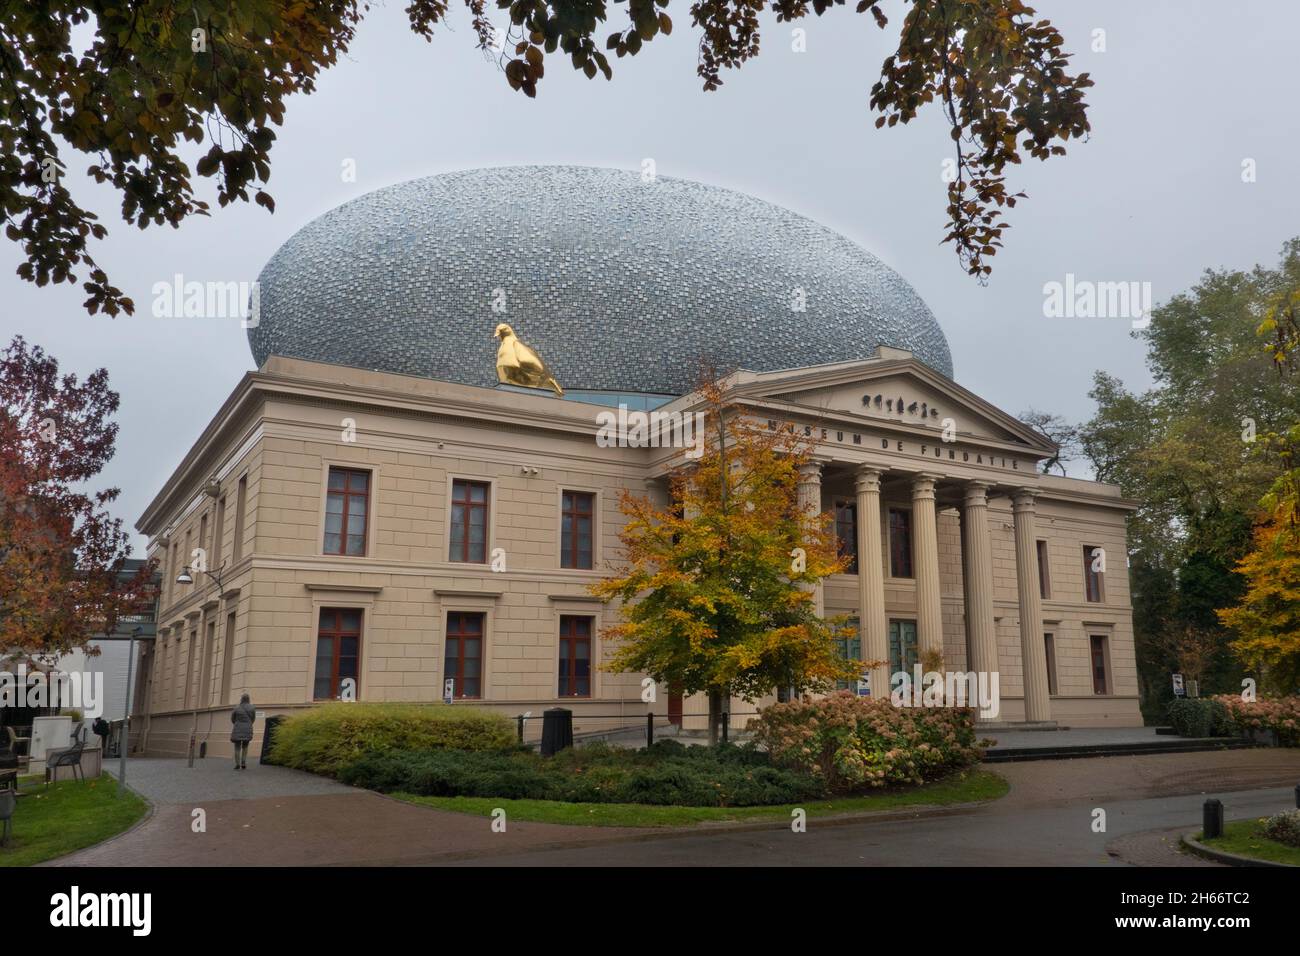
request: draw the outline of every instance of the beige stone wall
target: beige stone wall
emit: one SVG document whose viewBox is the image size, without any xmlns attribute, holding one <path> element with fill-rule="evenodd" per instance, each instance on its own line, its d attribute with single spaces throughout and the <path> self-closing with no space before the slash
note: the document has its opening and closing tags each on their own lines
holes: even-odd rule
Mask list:
<svg viewBox="0 0 1300 956">
<path fill-rule="evenodd" d="M 147 745 L 152 752 L 184 752 L 192 726 L 215 754 L 228 753 L 228 710 L 243 691 L 267 714 L 306 706 L 311 702 L 318 616 L 324 606 L 363 611 L 359 695 L 362 700 L 432 701 L 441 699 L 445 624 L 449 611 L 482 611 L 486 619 L 482 702 L 512 716 L 561 704 L 575 709 L 579 733 L 635 721 L 649 709 L 666 712 L 667 700 L 642 704 L 640 675 L 615 675 L 594 668 L 590 700 L 558 699 L 558 621 L 562 614 L 594 615 L 597 630 L 614 622 L 616 611 L 591 600 L 585 588 L 619 559 L 619 492 L 656 490 L 649 480 L 653 456 L 642 449 L 597 449 L 588 422 L 529 415 L 533 399 L 504 397 L 501 413 L 488 417 L 472 407 L 483 391 L 409 379 L 414 398 L 438 397 L 460 412 L 433 414 L 388 392 L 384 399 L 362 400 L 369 388 L 392 388 L 393 376 L 333 369 L 362 397 L 316 396 L 306 384 L 271 392 L 215 437 L 162 494 L 150 533 L 166 582 L 144 700 L 148 700 Z M 1050 543 L 1051 596 L 1043 602 L 1044 629 L 1056 634 L 1057 695 L 1052 699 L 1054 717 L 1079 724 L 1139 724 L 1122 508 L 1065 500 L 1090 484 L 1061 482 L 1039 499 L 1037 532 Z M 993 494 L 989 514 L 1004 720 L 1023 712 L 1014 538 L 1010 501 Z M 326 480 L 330 466 L 362 468 L 373 476 L 365 557 L 322 554 Z M 449 497 L 455 477 L 490 483 L 488 554 L 499 548 L 506 570 L 449 561 Z M 960 523 L 956 511 L 940 507 L 938 521 L 945 663 L 955 669 L 966 665 Z M 566 488 L 596 494 L 595 568 L 589 572 L 560 568 L 560 493 Z M 173 585 L 187 537 L 222 567 L 224 593 L 198 573 L 192 586 Z M 1103 605 L 1084 602 L 1082 545 L 1104 546 L 1109 557 Z M 1087 637 L 1095 632 L 1109 638 L 1112 693 L 1092 694 Z M 827 614 L 855 614 L 858 602 L 857 575 L 837 575 L 824 583 Z M 885 577 L 887 616 L 916 618 L 915 581 Z M 569 416 L 593 416 L 598 408 L 559 402 Z M 218 495 L 203 494 L 203 479 L 217 475 Z M 237 613 L 233 644 L 227 640 L 226 617 Z M 240 479 L 246 483 L 242 514 L 236 504 Z M 225 497 L 218 547 L 216 511 Z M 911 504 L 893 494 L 881 506 Z M 197 541 L 206 514 L 209 541 Z M 685 708 L 703 713 L 703 701 L 691 700 Z M 592 642 L 598 666 L 605 642 Z M 209 649 L 208 621 L 217 624 Z"/>
<path fill-rule="evenodd" d="M 1126 528 L 1123 510 L 1058 501 L 1045 496 L 1036 504 L 1036 538 L 1048 541 L 1050 597 L 1043 600 L 1043 633 L 1054 634 L 1057 692 L 1052 697 L 1053 720 L 1078 726 L 1134 726 L 1142 723 L 1137 701 L 1137 681 L 1126 557 Z M 1008 496 L 990 497 L 989 524 L 994 567 L 995 620 L 998 644 L 1002 720 L 1024 720 L 1024 689 L 1013 513 Z M 952 508 L 937 515 L 943 609 L 945 667 L 958 671 L 967 667 L 960 519 Z M 914 581 L 885 577 L 886 618 L 914 619 L 917 613 Z M 827 614 L 857 614 L 857 576 L 837 575 L 826 582 Z M 1102 603 L 1086 601 L 1083 546 L 1104 548 L 1107 557 Z M 1110 694 L 1094 694 L 1090 661 L 1090 635 L 1107 637 Z M 906 506 L 906 500 L 882 501 L 882 508 Z M 885 568 L 889 567 L 885 540 Z"/>
</svg>

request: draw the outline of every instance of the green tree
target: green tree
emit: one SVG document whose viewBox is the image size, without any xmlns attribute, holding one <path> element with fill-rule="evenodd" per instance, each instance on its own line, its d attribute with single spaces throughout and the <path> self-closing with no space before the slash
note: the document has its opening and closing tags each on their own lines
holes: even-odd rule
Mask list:
<svg viewBox="0 0 1300 956">
<path fill-rule="evenodd" d="M 1284 243 L 1278 266 L 1247 271 L 1207 270 L 1196 285 L 1153 310 L 1151 326 L 1136 334 L 1146 340 L 1154 387 L 1143 393 L 1130 392 L 1113 376 L 1098 372 L 1091 393 L 1098 412 L 1081 430 L 1081 444 L 1099 479 L 1116 483 L 1140 504 L 1130 523 L 1130 573 L 1133 586 L 1135 637 L 1146 712 L 1159 713 L 1169 693 L 1167 673 L 1176 663 L 1162 636 L 1190 626 L 1215 632 L 1225 651 L 1231 638 L 1216 611 L 1240 601 L 1248 582 L 1234 570 L 1252 548 L 1252 527 L 1260 511 L 1260 501 L 1283 471 L 1275 454 L 1266 453 L 1267 437 L 1300 419 L 1300 393 L 1275 371 L 1275 363 L 1256 331 L 1279 296 L 1300 285 L 1300 238 Z M 1218 654 L 1205 677 L 1210 690 L 1235 690 L 1230 654 Z"/>
<path fill-rule="evenodd" d="M 619 506 L 628 520 L 621 534 L 628 564 L 617 573 L 591 587 L 594 595 L 621 601 L 621 621 L 602 634 L 615 647 L 604 669 L 645 674 L 677 693 L 708 695 L 710 739 L 716 741 L 723 701 L 735 696 L 751 701 L 778 688 L 825 692 L 837 681 L 857 678 L 869 664 L 844 658 L 838 647 L 853 632 L 843 620 L 827 621 L 817 615 L 811 588 L 821 579 L 842 569 L 830 515 L 805 513 L 798 505 L 799 466 L 807 461 L 806 451 L 790 432 L 766 430 L 725 404 L 719 386 L 704 387 L 710 436 L 698 461 L 685 460 L 670 480 L 671 502 L 664 507 L 624 490 Z"/>
<path fill-rule="evenodd" d="M 313 92 L 318 75 L 346 52 L 369 5 L 357 0 L 246 0 L 239 2 L 147 0 L 118 4 L 55 0 L 0 5 L 0 210 L 7 237 L 24 248 L 18 275 L 39 285 L 74 281 L 84 266 L 87 310 L 115 315 L 135 307 L 91 256 L 90 241 L 104 238 L 107 228 L 70 193 L 62 178 L 77 153 L 90 157 L 89 174 L 120 194 L 122 219 L 137 226 L 179 225 L 190 215 L 207 215 L 210 205 L 195 193 L 195 177 L 215 179 L 218 205 L 252 199 L 272 211 L 270 152 L 290 94 Z M 1005 227 L 1001 212 L 1023 194 L 1006 192 L 1005 170 L 1026 155 L 1041 159 L 1064 153 L 1063 142 L 1089 132 L 1084 90 L 1092 85 L 1086 74 L 1072 75 L 1060 32 L 1018 0 L 897 0 L 905 11 L 897 50 L 885 60 L 869 98 L 879 126 L 910 122 L 927 103 L 935 102 L 951 129 L 954 150 L 946 236 L 970 274 L 986 276 Z M 561 54 L 588 78 L 613 76 L 609 58 L 635 55 L 658 35 L 672 32 L 667 0 L 629 0 L 622 25 L 603 27 L 611 12 L 607 0 L 494 0 L 507 29 L 499 44 L 484 0 L 465 0 L 477 46 L 501 50 L 498 62 L 510 87 L 535 97 L 548 55 Z M 769 8 L 766 0 L 697 0 L 689 13 L 700 34 L 698 71 L 706 91 L 721 86 L 721 70 L 737 68 L 759 53 L 759 15 Z M 448 0 L 407 0 L 411 29 L 428 40 L 449 18 Z M 770 8 L 779 24 L 826 13 L 844 0 L 773 0 Z M 862 0 L 855 8 L 886 28 L 885 0 Z"/>
</svg>

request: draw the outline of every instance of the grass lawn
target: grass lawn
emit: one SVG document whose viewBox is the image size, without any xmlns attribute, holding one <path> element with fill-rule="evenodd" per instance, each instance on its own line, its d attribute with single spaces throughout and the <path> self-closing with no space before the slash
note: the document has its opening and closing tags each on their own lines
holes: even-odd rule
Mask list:
<svg viewBox="0 0 1300 956">
<path fill-rule="evenodd" d="M 1210 840 L 1198 839 L 1206 846 L 1221 851 L 1277 863 L 1283 863 L 1300 866 L 1300 848 L 1289 846 L 1263 836 L 1261 820 L 1253 819 L 1225 823 L 1223 837 Z"/>
<path fill-rule="evenodd" d="M 30 866 L 100 842 L 130 827 L 144 815 L 149 805 L 129 789 L 118 799 L 116 779 L 106 774 L 95 780 L 78 781 L 66 780 L 44 787 L 42 778 L 28 777 L 20 779 L 20 795 L 12 820 L 12 831 L 9 845 L 0 847 L 0 866 Z"/>
<path fill-rule="evenodd" d="M 473 797 L 436 797 L 397 793 L 390 796 L 415 804 L 445 810 L 489 816 L 495 808 L 503 808 L 510 820 L 575 825 L 636 827 L 670 827 L 722 822 L 789 821 L 795 806 L 802 807 L 810 817 L 895 809 L 924 805 L 935 806 L 990 800 L 1003 797 L 1010 787 L 1002 777 L 988 770 L 971 769 L 919 787 L 823 801 L 810 801 L 800 804 L 730 808 L 628 804 L 576 803 L 538 800 Z"/>
</svg>

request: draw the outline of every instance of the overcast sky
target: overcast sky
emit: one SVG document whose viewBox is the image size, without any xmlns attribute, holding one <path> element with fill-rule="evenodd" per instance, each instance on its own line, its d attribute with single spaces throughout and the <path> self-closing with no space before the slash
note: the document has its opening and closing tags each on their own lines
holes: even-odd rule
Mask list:
<svg viewBox="0 0 1300 956">
<path fill-rule="evenodd" d="M 122 400 L 117 456 L 102 477 L 123 489 L 116 512 L 133 524 L 253 360 L 238 320 L 156 319 L 150 315 L 151 287 L 181 272 L 187 279 L 252 281 L 278 246 L 312 218 L 357 195 L 409 178 L 489 164 L 566 163 L 633 168 L 652 157 L 660 174 L 738 189 L 819 220 L 863 245 L 904 276 L 932 308 L 950 341 L 957 381 L 1007 411 L 1048 410 L 1082 422 L 1094 411 L 1087 394 L 1094 371 L 1104 368 L 1139 389 L 1149 383 L 1142 343 L 1131 337 L 1129 320 L 1044 318 L 1044 283 L 1066 279 L 1150 282 L 1155 303 L 1189 287 L 1206 267 L 1246 268 L 1275 262 L 1283 240 L 1299 234 L 1300 117 L 1291 40 L 1300 33 L 1300 5 L 1293 0 L 1093 2 L 1042 0 L 1035 5 L 1063 31 L 1076 70 L 1090 72 L 1092 137 L 1045 164 L 1028 158 L 1009 183 L 1029 195 L 1016 209 L 987 287 L 966 276 L 943 237 L 945 201 L 940 162 L 952 154 L 946 124 L 932 111 L 908 126 L 876 131 L 866 102 L 881 62 L 896 46 L 902 5 L 886 0 L 891 25 L 883 32 L 849 6 L 806 21 L 807 52 L 791 52 L 790 25 L 765 24 L 763 52 L 711 94 L 702 93 L 694 71 L 697 38 L 683 0 L 670 4 L 675 33 L 614 64 L 614 82 L 588 81 L 553 56 L 536 101 L 513 92 L 475 45 L 464 10 L 430 44 L 412 35 L 398 1 L 371 9 L 347 58 L 324 75 L 314 96 L 292 98 L 272 156 L 275 214 L 249 205 L 215 210 L 211 218 L 141 231 L 121 223 L 114 194 L 71 178 L 69 186 L 111 229 L 93 253 L 137 305 L 135 317 L 88 317 L 74 287 L 38 288 L 16 278 L 17 247 L 0 240 L 0 334 L 22 333 L 80 375 L 105 365 Z M 346 159 L 356 160 L 357 182 L 343 182 L 339 171 Z M 1241 181 L 1245 159 L 1255 162 L 1256 182 Z M 1105 31 L 1105 52 L 1091 51 L 1098 29 Z M 64 157 L 71 170 L 90 165 L 85 157 Z"/>
</svg>

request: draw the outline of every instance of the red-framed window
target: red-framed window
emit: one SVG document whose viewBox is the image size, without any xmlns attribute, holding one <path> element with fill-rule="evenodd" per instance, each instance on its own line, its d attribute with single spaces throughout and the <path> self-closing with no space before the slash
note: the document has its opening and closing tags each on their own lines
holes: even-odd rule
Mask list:
<svg viewBox="0 0 1300 956">
<path fill-rule="evenodd" d="M 352 679 L 354 692 L 359 699 L 359 666 L 361 643 L 362 611 L 358 609 L 322 608 L 320 612 L 313 695 L 314 699 L 336 699 L 341 696 L 344 680 Z"/>
<path fill-rule="evenodd" d="M 486 563 L 489 496 L 489 483 L 455 479 L 453 483 L 451 509 L 449 560 L 454 562 L 477 563 Z"/>
<path fill-rule="evenodd" d="M 592 628 L 594 620 L 589 616 L 573 615 L 562 615 L 560 619 L 560 632 L 558 674 L 559 697 L 591 697 Z"/>
<path fill-rule="evenodd" d="M 339 468 L 329 468 L 323 549 L 325 554 L 365 556 L 366 544 L 371 476 L 368 471 Z"/>
<path fill-rule="evenodd" d="M 835 521 L 838 555 L 842 558 L 847 557 L 850 561 L 844 573 L 858 574 L 857 523 L 856 501 L 836 501 L 835 506 Z"/>
<path fill-rule="evenodd" d="M 1107 665 L 1107 640 L 1105 636 L 1097 635 L 1090 635 L 1090 659 L 1093 678 L 1094 694 L 1099 695 L 1105 695 L 1109 693 L 1109 687 Z"/>
<path fill-rule="evenodd" d="M 889 516 L 890 576 L 896 578 L 913 578 L 913 563 L 911 511 L 904 509 L 891 509 Z"/>
<path fill-rule="evenodd" d="M 593 493 L 562 491 L 561 567 L 571 569 L 591 569 L 593 565 L 593 530 L 595 497 Z"/>
<path fill-rule="evenodd" d="M 1044 637 L 1049 697 L 1057 694 L 1056 662 L 1054 634 L 1045 632 Z"/>
<path fill-rule="evenodd" d="M 1093 552 L 1100 550 L 1094 546 L 1084 545 L 1083 550 L 1084 574 L 1085 581 L 1086 601 L 1100 604 L 1103 600 L 1103 572 L 1094 568 L 1095 563 L 1099 561 L 1100 554 L 1094 556 Z"/>
<path fill-rule="evenodd" d="M 454 679 L 454 698 L 459 699 L 475 699 L 482 696 L 482 662 L 485 621 L 485 615 L 480 612 L 449 612 L 447 618 L 446 637 L 444 657 L 444 679 Z"/>
<path fill-rule="evenodd" d="M 1036 549 L 1040 590 L 1040 598 L 1045 599 L 1050 598 L 1050 579 L 1048 549 L 1048 542 L 1044 540 L 1036 540 Z"/>
</svg>

